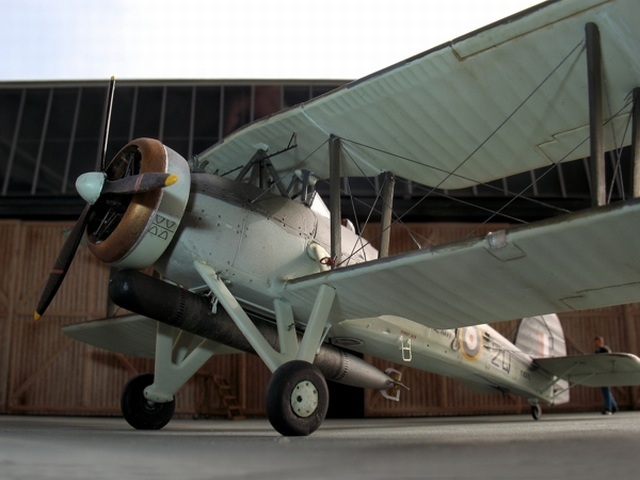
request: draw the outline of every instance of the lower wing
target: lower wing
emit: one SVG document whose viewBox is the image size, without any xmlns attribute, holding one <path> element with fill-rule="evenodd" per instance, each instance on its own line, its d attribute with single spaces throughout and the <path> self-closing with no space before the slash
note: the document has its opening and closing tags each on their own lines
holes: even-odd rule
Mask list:
<svg viewBox="0 0 640 480">
<path fill-rule="evenodd" d="M 157 326 L 157 322 L 141 315 L 126 315 L 122 316 L 90 321 L 65 326 L 61 329 L 65 334 L 75 339 L 109 351 L 145 358 L 155 358 L 155 345 Z"/>
<path fill-rule="evenodd" d="M 603 307 L 640 301 L 640 257 L 637 253 L 637 243 L 640 236 L 640 198 L 623 203 L 584 211 L 459 242 L 338 269 L 292 280 L 286 284 L 282 298 L 293 306 L 298 318 L 307 318 L 321 284 L 335 288 L 337 297 L 332 310 L 334 322 L 350 319 L 395 315 L 432 327 L 445 329 L 533 316 L 542 314 Z"/>
<path fill-rule="evenodd" d="M 65 334 L 77 340 L 112 352 L 144 358 L 155 358 L 158 322 L 142 315 L 133 314 L 90 321 L 65 326 L 61 329 Z M 236 349 L 220 345 L 215 353 L 237 353 Z"/>
</svg>

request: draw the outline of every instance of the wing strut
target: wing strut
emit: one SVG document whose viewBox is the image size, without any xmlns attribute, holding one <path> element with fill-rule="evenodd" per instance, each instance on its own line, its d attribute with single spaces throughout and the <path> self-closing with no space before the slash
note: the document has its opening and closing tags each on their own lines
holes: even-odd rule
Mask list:
<svg viewBox="0 0 640 480">
<path fill-rule="evenodd" d="M 379 258 L 383 258 L 388 256 L 389 250 L 391 227 L 393 208 L 393 203 L 395 187 L 395 176 L 390 172 L 386 172 L 384 178 L 384 182 L 382 198 L 381 232 L 380 243 Z"/>
<path fill-rule="evenodd" d="M 600 206 L 606 203 L 605 169 L 603 123 L 602 64 L 602 60 L 599 29 L 595 23 L 586 23 L 587 74 L 588 78 L 590 135 L 590 156 L 592 206 Z"/>
<path fill-rule="evenodd" d="M 341 258 L 341 199 L 340 190 L 341 168 L 341 142 L 340 138 L 332 134 L 329 141 L 330 171 L 330 190 L 331 238 L 331 250 L 332 268 L 336 267 Z"/>
<path fill-rule="evenodd" d="M 632 136 L 632 157 L 633 167 L 632 190 L 632 194 L 634 198 L 640 197 L 640 87 L 635 87 L 633 91 Z"/>
<path fill-rule="evenodd" d="M 270 370 L 274 371 L 281 365 L 291 358 L 283 358 L 285 355 L 275 350 L 263 336 L 225 285 L 223 280 L 219 278 L 216 272 L 206 264 L 196 261 L 194 265 L 196 269 L 220 302 L 257 354 L 265 363 Z"/>
<path fill-rule="evenodd" d="M 199 261 L 195 261 L 194 266 L 256 353 L 265 363 L 272 372 L 291 360 L 302 360 L 308 363 L 313 363 L 314 359 L 330 328 L 329 319 L 336 295 L 335 289 L 326 285 L 321 285 L 317 290 L 317 295 L 299 346 L 297 340 L 293 314 L 291 307 L 288 303 L 276 300 L 275 305 L 277 317 L 278 336 L 282 346 L 279 352 L 274 348 L 250 318 L 225 284 L 224 280 L 219 277 L 213 268 Z"/>
</svg>

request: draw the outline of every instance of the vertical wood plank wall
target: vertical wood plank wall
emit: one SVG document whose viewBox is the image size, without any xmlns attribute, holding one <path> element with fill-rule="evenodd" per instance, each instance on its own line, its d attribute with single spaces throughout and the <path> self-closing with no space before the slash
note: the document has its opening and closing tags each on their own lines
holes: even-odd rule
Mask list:
<svg viewBox="0 0 640 480">
<path fill-rule="evenodd" d="M 2 275 L 0 275 L 0 329 L 2 333 L 0 337 L 0 412 L 6 411 L 9 392 L 8 378 L 9 380 L 11 347 L 14 342 L 13 325 L 13 320 L 15 300 L 15 284 L 17 272 L 20 267 L 18 254 L 20 225 L 19 221 L 5 221 L 0 223 L 0 259 L 2 267 Z"/>
<path fill-rule="evenodd" d="M 6 221 L 0 221 L 0 253 L 3 269 L 0 279 L 0 413 L 64 414 L 75 415 L 120 415 L 119 398 L 124 384 L 135 374 L 152 371 L 152 361 L 102 351 L 69 339 L 60 332 L 61 325 L 105 317 L 107 307 L 106 286 L 110 270 L 81 247 L 60 291 L 47 313 L 38 323 L 32 320 L 33 311 L 49 270 L 65 239 L 63 233 L 74 223 Z M 384 400 L 378 392 L 367 391 L 365 395 L 365 416 L 429 415 L 522 412 L 528 410 L 526 402 L 511 396 L 479 394 L 449 379 L 409 368 L 405 365 L 396 365 L 404 374 L 404 381 L 411 386 L 411 392 L 403 392 L 400 403 Z M 225 355 L 213 358 L 176 396 L 177 414 L 224 416 L 227 412 L 211 381 L 214 374 L 225 376 L 247 415 L 264 415 L 264 394 L 270 373 L 257 357 L 249 355 Z M 613 350 L 640 353 L 636 327 L 640 314 L 638 304 L 561 315 L 570 353 L 591 352 L 595 334 L 604 335 Z M 395 253 L 461 238 L 471 232 L 476 235 L 501 228 L 506 225 L 421 224 L 411 225 L 412 237 L 402 228 L 393 228 L 391 244 Z M 565 411 L 598 410 L 601 405 L 600 389 L 574 387 L 570 404 L 555 409 Z M 640 389 L 633 387 L 614 390 L 622 408 L 640 408 Z M 508 338 L 513 339 L 518 322 L 513 321 L 493 325 Z M 373 225 L 364 232 L 368 238 L 377 239 L 377 226 Z M 369 358 L 375 364 L 384 369 L 389 363 Z"/>
</svg>

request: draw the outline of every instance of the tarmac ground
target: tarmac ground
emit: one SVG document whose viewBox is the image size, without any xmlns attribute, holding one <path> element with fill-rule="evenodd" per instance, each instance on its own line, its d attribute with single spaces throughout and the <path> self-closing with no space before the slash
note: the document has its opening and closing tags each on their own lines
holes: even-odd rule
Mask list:
<svg viewBox="0 0 640 480">
<path fill-rule="evenodd" d="M 121 418 L 18 416 L 0 415 L 0 480 L 29 479 L 262 479 L 470 479 L 538 479 L 637 478 L 640 465 L 640 412 L 621 412 L 608 417 L 595 412 L 576 414 L 545 414 L 540 421 L 533 421 L 529 415 L 338 420 L 326 420 L 319 430 L 309 437 L 284 438 L 273 430 L 267 420 L 174 420 L 161 431 L 135 431 Z"/>
</svg>

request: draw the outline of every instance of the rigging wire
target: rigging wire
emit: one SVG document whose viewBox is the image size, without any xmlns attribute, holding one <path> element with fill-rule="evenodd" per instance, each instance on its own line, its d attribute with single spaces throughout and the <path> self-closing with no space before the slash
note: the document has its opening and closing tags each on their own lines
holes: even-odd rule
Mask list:
<svg viewBox="0 0 640 480">
<path fill-rule="evenodd" d="M 406 226 L 403 220 L 426 199 L 434 195 L 440 196 L 490 213 L 487 219 L 472 232 L 468 234 L 467 238 L 498 216 L 520 223 L 527 223 L 526 221 L 504 213 L 505 209 L 519 199 L 525 200 L 562 213 L 570 213 L 568 210 L 525 195 L 538 182 L 554 170 L 559 169 L 560 165 L 574 152 L 587 141 L 588 137 L 577 145 L 568 153 L 537 176 L 532 175 L 530 183 L 517 192 L 509 191 L 506 187 L 502 188 L 486 182 L 477 182 L 458 173 L 486 144 L 490 142 L 558 71 L 585 43 L 584 39 L 577 43 L 525 98 L 479 144 L 456 166 L 450 171 L 424 162 L 340 136 L 345 148 L 343 148 L 352 162 L 377 193 L 375 200 L 370 204 L 354 197 L 348 179 L 343 188 L 350 199 L 358 233 L 365 231 L 373 214 L 380 211 L 376 207 L 380 199 L 381 192 L 373 183 L 371 179 L 364 171 L 348 147 L 350 145 L 372 150 L 406 162 L 410 162 L 432 170 L 445 176 L 434 186 L 428 187 L 428 191 L 409 208 L 399 215 L 394 211 L 392 225 L 401 225 L 407 230 L 418 247 L 423 247 L 411 234 L 411 229 Z M 495 211 L 449 195 L 440 187 L 452 177 L 460 178 L 511 197 L 503 206 Z M 294 175 L 296 170 L 302 168 L 304 164 L 329 142 L 328 137 L 282 177 L 272 179 L 276 182 L 281 182 Z M 370 209 L 361 229 L 358 223 L 355 202 L 360 202 Z M 345 261 L 347 261 L 372 242 L 368 242 L 357 249 L 355 244 L 351 253 Z M 611 106 L 609 102 L 609 116 L 608 123 L 627 107 L 627 103 L 615 114 L 611 115 Z M 621 148 L 616 151 L 617 160 L 615 171 L 620 170 Z M 227 175 L 243 167 L 239 167 L 223 174 Z M 257 201 L 270 189 L 266 189 L 264 193 L 252 201 Z M 611 123 L 615 144 L 615 129 Z M 613 190 L 613 178 L 609 198 Z M 291 141 L 285 151 L 291 148 Z M 627 136 L 626 129 L 623 138 Z"/>
<path fill-rule="evenodd" d="M 491 214 L 487 219 L 467 234 L 465 238 L 468 238 L 476 234 L 482 227 L 486 225 L 499 215 L 508 218 L 513 218 L 507 215 L 503 212 L 507 207 L 520 198 L 528 200 L 536 200 L 525 196 L 525 193 L 533 186 L 534 180 L 519 192 L 509 192 L 512 196 L 502 207 L 494 211 L 469 203 L 469 205 L 486 210 Z M 574 152 L 589 140 L 589 137 L 587 136 L 564 155 L 559 161 L 555 163 L 538 175 L 536 181 L 540 180 L 556 169 Z M 627 100 L 623 106 L 617 111 L 605 122 L 605 125 L 612 123 L 615 118 L 628 108 L 632 101 L 633 100 Z M 406 228 L 408 232 L 410 229 L 401 221 L 411 209 L 409 209 L 402 215 L 397 217 L 393 222 L 395 224 L 399 224 Z M 417 201 L 420 202 L 433 195 L 439 195 L 440 193 L 436 190 L 432 188 L 422 197 Z M 557 210 L 567 212 L 566 210 L 548 205 Z M 462 202 L 465 202 L 461 199 L 451 197 L 451 199 Z M 357 167 L 357 164 L 351 155 L 349 156 Z M 515 219 L 522 223 L 527 223 L 524 220 Z M 497 186 L 492 188 L 500 190 Z M 538 202 L 536 203 L 544 204 L 544 202 Z M 626 136 L 626 134 L 624 134 L 623 141 Z M 423 248 L 419 244 L 418 248 Z M 616 151 L 621 152 L 620 148 Z M 370 182 L 372 186 L 374 184 Z M 394 216 L 396 215 L 394 211 Z"/>
<path fill-rule="evenodd" d="M 313 150 L 302 160 L 296 165 L 292 168 L 284 175 L 274 180 L 277 183 L 281 183 L 284 187 L 284 180 L 294 175 L 296 171 L 300 169 L 316 152 L 329 143 L 329 138 L 328 138 L 320 144 Z M 266 195 L 269 189 L 265 189 L 261 194 L 251 201 L 252 204 L 258 201 L 265 195 Z"/>
<path fill-rule="evenodd" d="M 538 177 L 538 180 L 543 178 L 557 168 L 567 158 L 576 150 L 589 140 L 589 135 L 571 149 L 560 160 L 549 167 Z M 484 225 L 488 223 L 512 203 L 519 198 L 527 198 L 523 196 L 531 187 L 533 183 L 531 183 L 523 189 L 506 203 L 506 204 L 495 212 L 479 226 Z M 626 102 L 616 113 L 605 122 L 605 125 L 612 122 L 614 118 L 627 108 L 631 102 Z"/>
<path fill-rule="evenodd" d="M 400 220 L 407 215 L 437 190 L 449 179 L 453 177 L 462 178 L 473 181 L 473 179 L 467 178 L 457 173 L 470 159 L 494 137 L 523 107 L 571 57 L 585 44 L 585 40 L 581 39 L 544 78 L 488 136 L 474 148 L 468 156 L 464 159 L 451 171 L 447 171 L 421 162 L 378 149 L 374 149 L 380 152 L 387 153 L 396 158 L 412 162 L 445 173 L 445 177 L 439 183 L 434 186 L 410 208 L 399 217 Z M 497 187 L 490 186 L 487 182 L 473 182 L 477 184 L 481 184 L 503 191 Z M 369 146 L 347 139 L 346 142 L 356 144 L 360 146 L 367 147 Z M 524 198 L 531 201 L 520 192 L 517 198 Z M 525 191 L 533 185 L 532 181 Z"/>
<path fill-rule="evenodd" d="M 623 148 L 621 146 L 615 149 L 615 164 L 613 169 L 614 173 L 611 182 L 607 199 L 607 203 L 610 203 L 612 198 L 614 188 L 614 184 L 618 183 L 620 190 L 621 197 L 626 199 L 626 194 L 624 188 L 624 181 L 620 178 L 622 175 L 622 158 Z M 632 115 L 628 117 L 620 144 L 615 139 L 615 130 L 612 123 L 612 133 L 615 145 L 624 145 L 624 140 L 631 129 Z M 611 109 L 610 103 L 608 101 L 608 108 Z M 615 182 L 616 178 L 618 178 L 618 182 Z M 631 104 L 633 101 L 633 97 L 630 102 Z M 629 103 L 625 104 L 629 106 Z"/>
<path fill-rule="evenodd" d="M 450 172 L 435 166 L 426 164 L 417 160 L 349 139 L 341 138 L 344 144 L 350 144 L 376 151 L 404 161 L 415 163 L 446 175 L 438 184 L 432 187 L 416 202 L 399 217 L 394 213 L 395 218 L 392 223 L 405 225 L 402 221 L 406 216 L 426 199 L 433 195 L 447 195 L 439 192 L 441 186 L 451 177 L 466 178 L 464 179 L 474 181 L 461 175 L 457 172 L 507 124 L 516 114 L 543 86 L 560 68 L 567 61 L 582 47 L 584 47 L 585 41 L 581 39 L 567 54 L 503 121 L 461 162 Z M 525 223 L 525 221 L 505 215 L 504 210 L 519 198 L 536 203 L 564 213 L 569 213 L 569 211 L 525 195 L 534 185 L 552 171 L 557 169 L 571 154 L 587 141 L 588 137 L 579 143 L 559 160 L 545 170 L 538 176 L 532 178 L 530 183 L 518 192 L 513 192 L 497 187 L 485 182 L 473 182 L 479 185 L 483 185 L 491 189 L 497 190 L 512 197 L 500 208 L 492 212 L 490 216 L 472 232 L 468 234 L 467 238 L 472 235 L 498 215 Z M 610 122 L 629 105 L 628 101 L 619 111 L 609 117 L 605 125 Z M 363 174 L 364 173 L 351 154 L 348 154 L 352 161 Z M 379 194 L 371 208 L 374 209 L 379 197 Z M 618 159 L 622 153 L 618 149 Z M 475 205 L 478 208 L 483 208 Z"/>
</svg>

